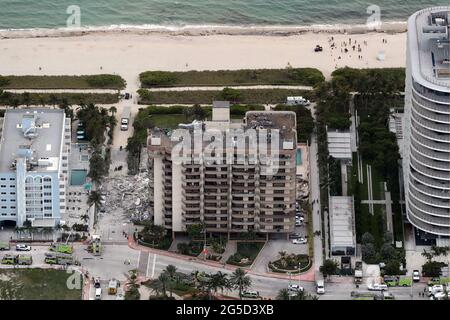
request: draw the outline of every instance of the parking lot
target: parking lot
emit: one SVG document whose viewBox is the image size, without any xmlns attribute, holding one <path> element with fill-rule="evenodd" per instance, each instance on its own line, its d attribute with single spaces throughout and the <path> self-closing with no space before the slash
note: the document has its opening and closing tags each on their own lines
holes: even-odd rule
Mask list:
<svg viewBox="0 0 450 320">
<path fill-rule="evenodd" d="M 305 238 L 309 242 L 310 239 L 307 238 L 307 224 L 309 223 L 306 215 L 302 215 L 304 219 L 301 226 L 296 226 L 294 231 L 289 240 L 287 239 L 283 239 L 269 240 L 260 252 L 252 267 L 252 271 L 263 272 L 269 272 L 268 263 L 275 260 L 279 259 L 279 252 L 285 251 L 288 254 L 294 253 L 297 254 L 308 254 L 308 243 L 304 244 L 293 244 L 293 234 L 296 234 L 295 238 L 301 237 Z"/>
</svg>

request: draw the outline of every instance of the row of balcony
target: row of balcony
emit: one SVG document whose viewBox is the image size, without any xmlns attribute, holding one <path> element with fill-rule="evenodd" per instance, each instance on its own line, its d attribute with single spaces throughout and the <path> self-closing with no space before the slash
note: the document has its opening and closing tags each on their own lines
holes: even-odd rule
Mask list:
<svg viewBox="0 0 450 320">
<path fill-rule="evenodd" d="M 437 226 L 433 224 L 430 222 L 423 222 L 425 221 L 418 219 L 410 210 L 407 214 L 408 218 L 409 221 L 416 227 L 429 233 L 431 233 L 446 236 L 450 236 L 450 229 L 449 227 Z"/>
<path fill-rule="evenodd" d="M 412 150 L 428 158 L 435 160 L 447 162 L 450 162 L 450 153 L 433 151 L 421 145 L 413 140 L 411 140 L 411 142 Z"/>
<path fill-rule="evenodd" d="M 411 178 L 425 185 L 435 188 L 441 189 L 450 190 L 450 188 L 448 182 L 437 179 L 430 178 L 421 174 L 418 172 L 411 171 L 410 174 Z"/>
<path fill-rule="evenodd" d="M 431 111 L 450 115 L 450 109 L 448 105 L 432 102 L 423 98 L 417 93 L 413 90 L 413 101 L 422 107 Z"/>
<path fill-rule="evenodd" d="M 450 173 L 431 169 L 430 169 L 424 166 L 411 157 L 410 160 L 410 166 L 415 170 L 423 175 L 433 178 L 448 181 L 450 181 Z"/>
<path fill-rule="evenodd" d="M 437 122 L 445 124 L 450 124 L 450 117 L 447 115 L 440 114 L 430 111 L 426 109 L 422 108 L 413 101 L 412 105 L 413 107 L 413 111 L 417 114 L 426 119 Z"/>
</svg>

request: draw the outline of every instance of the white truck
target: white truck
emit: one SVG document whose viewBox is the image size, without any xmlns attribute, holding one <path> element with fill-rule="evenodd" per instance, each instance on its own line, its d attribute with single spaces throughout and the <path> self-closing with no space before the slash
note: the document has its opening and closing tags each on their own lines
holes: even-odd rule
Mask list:
<svg viewBox="0 0 450 320">
<path fill-rule="evenodd" d="M 360 284 L 362 283 L 363 276 L 362 261 L 356 261 L 355 264 L 355 269 L 354 278 L 355 284 L 359 285 Z"/>
<path fill-rule="evenodd" d="M 126 106 L 128 107 L 124 107 L 122 114 L 121 119 L 120 127 L 122 131 L 127 131 L 128 129 L 130 118 L 130 107 Z"/>
</svg>

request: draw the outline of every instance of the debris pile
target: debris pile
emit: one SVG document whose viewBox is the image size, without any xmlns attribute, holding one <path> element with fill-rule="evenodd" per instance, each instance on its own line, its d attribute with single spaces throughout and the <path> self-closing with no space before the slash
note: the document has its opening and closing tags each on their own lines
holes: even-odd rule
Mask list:
<svg viewBox="0 0 450 320">
<path fill-rule="evenodd" d="M 136 175 L 112 177 L 108 179 L 108 209 L 113 212 L 118 209 L 122 209 L 126 216 L 133 222 L 137 222 L 149 219 L 150 217 L 150 207 L 149 190 L 148 188 L 150 179 L 148 177 L 147 173 L 143 172 Z"/>
</svg>

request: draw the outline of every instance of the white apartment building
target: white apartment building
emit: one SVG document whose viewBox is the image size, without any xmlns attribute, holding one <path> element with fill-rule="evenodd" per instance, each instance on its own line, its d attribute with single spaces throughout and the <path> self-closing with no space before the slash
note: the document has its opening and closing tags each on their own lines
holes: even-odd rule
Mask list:
<svg viewBox="0 0 450 320">
<path fill-rule="evenodd" d="M 408 32 L 405 101 L 405 117 L 403 123 L 404 142 L 403 159 L 403 172 L 405 184 L 405 197 L 407 217 L 411 224 L 423 231 L 440 236 L 450 236 L 450 57 L 449 53 L 450 7 L 435 7 L 422 10 L 411 16 L 408 21 Z"/>
<path fill-rule="evenodd" d="M 68 179 L 68 156 L 70 151 L 71 133 L 71 124 L 70 119 L 66 117 L 63 110 L 37 108 L 21 109 L 7 110 L 0 123 L 0 222 L 15 222 L 18 227 L 22 227 L 25 221 L 30 221 L 32 226 L 53 227 L 60 222 L 61 215 L 66 209 L 66 186 Z"/>
</svg>

